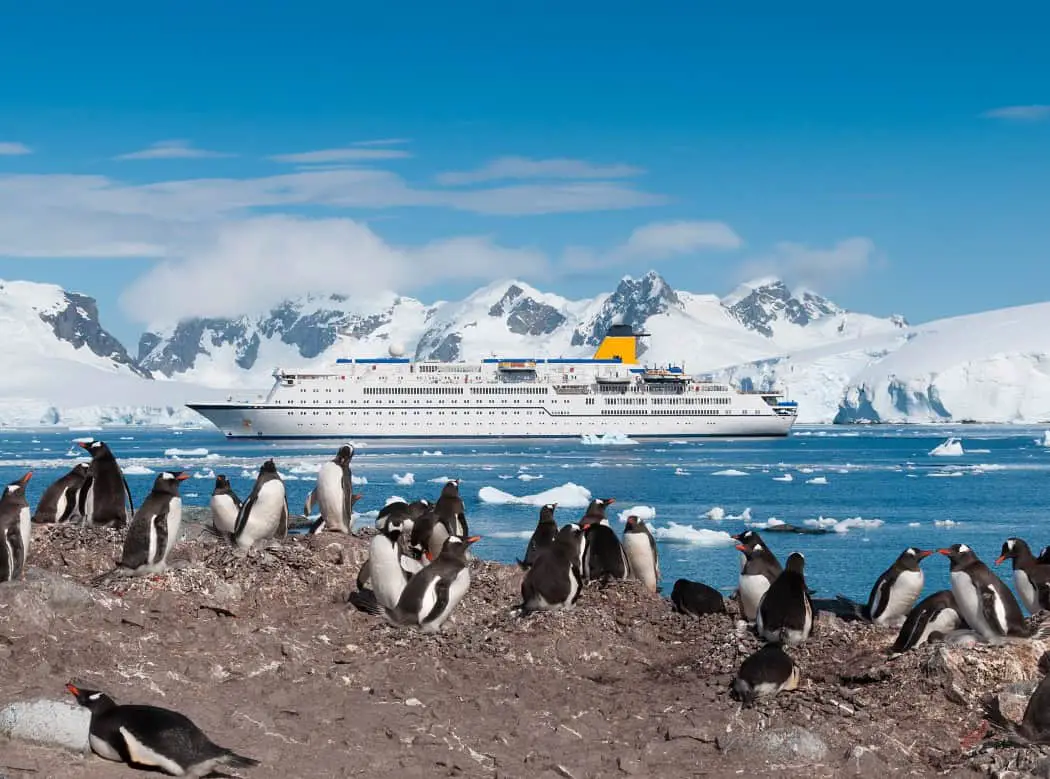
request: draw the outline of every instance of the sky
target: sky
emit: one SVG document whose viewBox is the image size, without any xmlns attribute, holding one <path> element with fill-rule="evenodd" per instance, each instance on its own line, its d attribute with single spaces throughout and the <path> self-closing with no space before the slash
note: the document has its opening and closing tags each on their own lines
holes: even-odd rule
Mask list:
<svg viewBox="0 0 1050 779">
<path fill-rule="evenodd" d="M 6 4 L 0 31 L 0 164 L 0 278 L 51 282 L 98 298 L 104 324 L 132 347 L 143 329 L 190 316 L 226 316 L 265 310 L 287 296 L 313 291 L 368 296 L 387 289 L 429 300 L 456 298 L 492 280 L 515 277 L 575 299 L 610 291 L 622 276 L 657 270 L 676 288 L 725 295 L 740 281 L 771 274 L 820 291 L 847 308 L 882 315 L 902 313 L 912 322 L 1044 300 L 1050 287 L 1050 60 L 1044 35 L 1050 12 L 1035 5 L 883 2 L 874 11 L 838 3 L 547 2 L 257 2 L 57 3 Z"/>
</svg>

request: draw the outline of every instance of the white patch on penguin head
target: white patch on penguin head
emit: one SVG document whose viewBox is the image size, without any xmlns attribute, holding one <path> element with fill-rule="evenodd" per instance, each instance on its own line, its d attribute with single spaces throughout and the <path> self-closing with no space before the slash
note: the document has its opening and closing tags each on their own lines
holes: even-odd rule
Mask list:
<svg viewBox="0 0 1050 779">
<path fill-rule="evenodd" d="M 1013 538 L 1011 538 L 1007 540 L 1006 545 L 1009 550 L 1013 551 L 1015 547 L 1016 540 Z"/>
<path fill-rule="evenodd" d="M 21 489 L 21 485 L 14 484 L 16 485 L 8 485 L 6 489 L 7 492 L 12 494 Z"/>
<path fill-rule="evenodd" d="M 918 550 L 914 547 L 910 547 L 906 549 L 906 554 L 913 556 L 914 556 L 918 554 Z"/>
<path fill-rule="evenodd" d="M 450 536 L 448 539 L 449 542 L 459 544 L 463 543 L 463 539 L 457 536 Z"/>
<path fill-rule="evenodd" d="M 764 546 L 761 544 L 755 544 L 753 547 L 753 551 L 757 552 L 758 551 L 764 550 Z"/>
<path fill-rule="evenodd" d="M 95 441 L 90 444 L 90 448 L 92 449 L 96 449 L 100 447 L 101 447 L 102 443 L 99 441 Z"/>
<path fill-rule="evenodd" d="M 964 553 L 972 551 L 969 546 L 965 544 L 958 544 L 958 553 Z"/>
<path fill-rule="evenodd" d="M 100 699 L 102 697 L 102 693 L 98 692 L 97 692 L 88 696 L 88 700 L 92 700 L 92 701 Z"/>
<path fill-rule="evenodd" d="M 163 479 L 167 480 L 171 480 L 175 478 L 174 474 L 170 472 L 162 472 L 161 477 Z"/>
</svg>

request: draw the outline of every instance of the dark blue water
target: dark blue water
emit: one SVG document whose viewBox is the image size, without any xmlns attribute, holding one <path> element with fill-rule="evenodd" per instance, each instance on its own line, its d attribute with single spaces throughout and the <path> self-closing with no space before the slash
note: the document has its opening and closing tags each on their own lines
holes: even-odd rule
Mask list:
<svg viewBox="0 0 1050 779">
<path fill-rule="evenodd" d="M 789 438 L 776 440 L 645 442 L 634 445 L 589 446 L 579 442 L 494 443 L 430 441 L 426 444 L 360 445 L 352 465 L 364 497 L 358 505 L 362 524 L 371 524 L 375 512 L 391 496 L 436 498 L 441 485 L 428 480 L 459 476 L 472 532 L 485 536 L 474 548 L 480 557 L 509 562 L 522 553 L 539 512 L 536 506 L 500 503 L 490 488 L 523 497 L 563 486 L 559 494 L 537 500 L 559 500 L 558 516 L 563 522 L 579 518 L 587 494 L 617 499 L 609 518 L 617 529 L 623 528 L 618 511 L 639 506 L 651 510 L 661 555 L 665 593 L 679 576 L 703 580 L 728 592 L 734 587 L 740 560 L 727 536 L 749 525 L 760 527 L 771 519 L 798 525 L 819 522 L 842 530 L 821 536 L 766 534 L 767 541 L 782 561 L 793 550 L 806 554 L 808 583 L 823 597 L 842 592 L 863 599 L 875 578 L 908 544 L 934 549 L 958 542 L 968 543 L 991 565 L 1005 537 L 1018 534 L 1036 550 L 1050 542 L 1047 490 L 1050 485 L 1050 449 L 1037 445 L 1044 428 L 960 426 L 951 429 L 920 427 L 798 428 Z M 272 456 L 286 476 L 291 510 L 298 513 L 321 465 L 342 442 L 230 442 L 211 430 L 109 429 L 89 431 L 0 432 L 0 482 L 10 482 L 31 468 L 30 497 L 33 504 L 45 487 L 83 456 L 73 438 L 95 436 L 107 442 L 125 467 L 137 506 L 149 490 L 157 470 L 179 468 L 198 476 L 182 485 L 186 504 L 207 506 L 214 474 L 227 473 L 241 497 L 248 495 L 259 463 Z M 948 586 L 947 559 L 937 556 L 926 560 L 927 592 Z M 931 457 L 928 452 L 950 435 L 960 435 L 967 453 L 959 457 Z M 207 454 L 164 455 L 175 449 L 207 450 Z M 411 486 L 394 482 L 408 472 L 415 477 Z M 747 475 L 716 475 L 730 469 Z M 1009 570 L 1000 573 L 1012 587 Z M 790 473 L 791 482 L 773 479 Z"/>
</svg>

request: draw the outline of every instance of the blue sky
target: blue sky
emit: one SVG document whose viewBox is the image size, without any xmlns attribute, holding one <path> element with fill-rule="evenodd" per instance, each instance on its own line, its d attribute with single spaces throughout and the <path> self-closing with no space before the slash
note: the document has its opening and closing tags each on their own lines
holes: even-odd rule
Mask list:
<svg viewBox="0 0 1050 779">
<path fill-rule="evenodd" d="M 1043 35 L 1050 17 L 1036 6 L 887 3 L 864 13 L 838 4 L 749 4 L 587 2 L 481 3 L 206 3 L 189 0 L 177 3 L 24 3 L 6 8 L 0 40 L 0 237 L 0 277 L 51 281 L 98 297 L 106 325 L 130 343 L 148 322 L 195 314 L 228 314 L 271 304 L 285 294 L 316 288 L 368 296 L 387 286 L 428 299 L 459 295 L 493 279 L 512 275 L 573 298 L 611 289 L 620 276 L 656 268 L 676 287 L 722 294 L 750 275 L 777 273 L 825 292 L 848 308 L 882 314 L 901 312 L 914 321 L 1042 300 L 1050 286 L 1050 66 Z"/>
</svg>

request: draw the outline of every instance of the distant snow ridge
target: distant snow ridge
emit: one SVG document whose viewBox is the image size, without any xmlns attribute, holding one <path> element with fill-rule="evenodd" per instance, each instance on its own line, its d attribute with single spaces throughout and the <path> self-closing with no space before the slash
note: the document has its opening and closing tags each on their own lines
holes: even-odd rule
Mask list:
<svg viewBox="0 0 1050 779">
<path fill-rule="evenodd" d="M 604 446 L 631 445 L 639 443 L 621 432 L 608 432 L 603 434 L 583 434 L 581 437 L 581 443 L 585 445 Z"/>
</svg>

